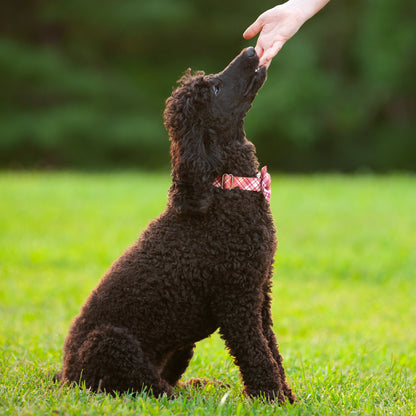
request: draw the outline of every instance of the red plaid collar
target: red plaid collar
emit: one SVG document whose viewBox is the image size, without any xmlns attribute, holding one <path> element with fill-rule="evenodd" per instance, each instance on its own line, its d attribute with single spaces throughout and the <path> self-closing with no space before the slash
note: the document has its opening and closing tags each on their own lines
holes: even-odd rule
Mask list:
<svg viewBox="0 0 416 416">
<path fill-rule="evenodd" d="M 213 183 L 214 186 L 224 189 L 230 189 L 239 188 L 243 190 L 262 192 L 267 202 L 270 202 L 271 192 L 271 179 L 270 175 L 267 171 L 267 166 L 264 166 L 261 170 L 257 175 L 257 177 L 238 177 L 231 174 L 224 174 L 216 178 Z"/>
</svg>

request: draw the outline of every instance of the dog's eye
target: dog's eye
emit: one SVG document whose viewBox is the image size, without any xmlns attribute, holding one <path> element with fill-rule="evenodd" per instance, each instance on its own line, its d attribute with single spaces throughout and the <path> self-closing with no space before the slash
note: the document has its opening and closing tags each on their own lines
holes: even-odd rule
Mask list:
<svg viewBox="0 0 416 416">
<path fill-rule="evenodd" d="M 217 94 L 221 91 L 220 90 L 219 86 L 215 85 L 212 87 L 212 88 L 215 95 L 219 95 Z"/>
</svg>

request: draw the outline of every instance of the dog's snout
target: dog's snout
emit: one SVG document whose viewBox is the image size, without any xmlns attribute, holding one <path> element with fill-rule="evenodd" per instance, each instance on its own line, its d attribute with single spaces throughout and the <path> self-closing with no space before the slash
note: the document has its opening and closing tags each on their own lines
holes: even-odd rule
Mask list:
<svg viewBox="0 0 416 416">
<path fill-rule="evenodd" d="M 255 47 L 250 47 L 246 50 L 248 51 L 246 52 L 248 57 L 252 57 L 256 56 L 256 52 L 254 48 Z"/>
</svg>

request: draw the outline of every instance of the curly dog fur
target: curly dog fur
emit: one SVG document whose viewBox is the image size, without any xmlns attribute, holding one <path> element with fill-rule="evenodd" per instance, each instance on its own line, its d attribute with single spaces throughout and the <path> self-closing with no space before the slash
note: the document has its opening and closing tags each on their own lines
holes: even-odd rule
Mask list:
<svg viewBox="0 0 416 416">
<path fill-rule="evenodd" d="M 170 394 L 189 364 L 196 342 L 209 336 L 218 328 L 241 373 L 246 393 L 252 396 L 262 396 L 279 402 L 294 401 L 294 396 L 287 383 L 281 357 L 272 328 L 271 305 L 271 283 L 273 259 L 277 242 L 270 208 L 262 193 L 237 189 L 227 190 L 215 187 L 211 184 L 218 175 L 228 173 L 238 176 L 256 176 L 259 167 L 254 146 L 245 136 L 243 120 L 266 76 L 265 67 L 257 68 L 259 60 L 253 48 L 247 48 L 224 71 L 214 75 L 205 75 L 201 71 L 192 76 L 189 71 L 180 79 L 180 85 L 167 100 L 164 118 L 171 142 L 172 180 L 167 208 L 115 262 L 86 300 L 79 315 L 74 319 L 65 342 L 63 370 L 56 376 L 64 382 L 83 382 L 94 391 L 118 392 L 150 390 L 155 395 Z"/>
</svg>

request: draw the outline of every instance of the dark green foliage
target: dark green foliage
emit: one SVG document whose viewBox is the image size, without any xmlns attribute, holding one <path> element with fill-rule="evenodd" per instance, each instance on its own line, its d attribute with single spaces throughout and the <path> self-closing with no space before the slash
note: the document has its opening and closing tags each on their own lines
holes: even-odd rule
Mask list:
<svg viewBox="0 0 416 416">
<path fill-rule="evenodd" d="M 157 168 L 169 164 L 168 139 L 162 124 L 164 103 L 176 81 L 187 67 L 213 72 L 221 70 L 243 47 L 254 44 L 241 39 L 244 29 L 263 11 L 276 4 L 270 1 L 132 0 L 65 0 L 45 1 L 28 0 L 2 3 L 0 11 L 0 168 L 37 166 L 99 168 L 127 166 Z M 269 70 L 269 79 L 257 98 L 246 124 L 247 136 L 256 143 L 260 159 L 271 168 L 296 171 L 373 169 L 379 171 L 416 168 L 416 47 L 415 4 L 413 0 L 369 0 L 365 2 L 350 0 L 346 2 L 332 2 L 302 28 L 300 32 L 284 46 Z"/>
</svg>

